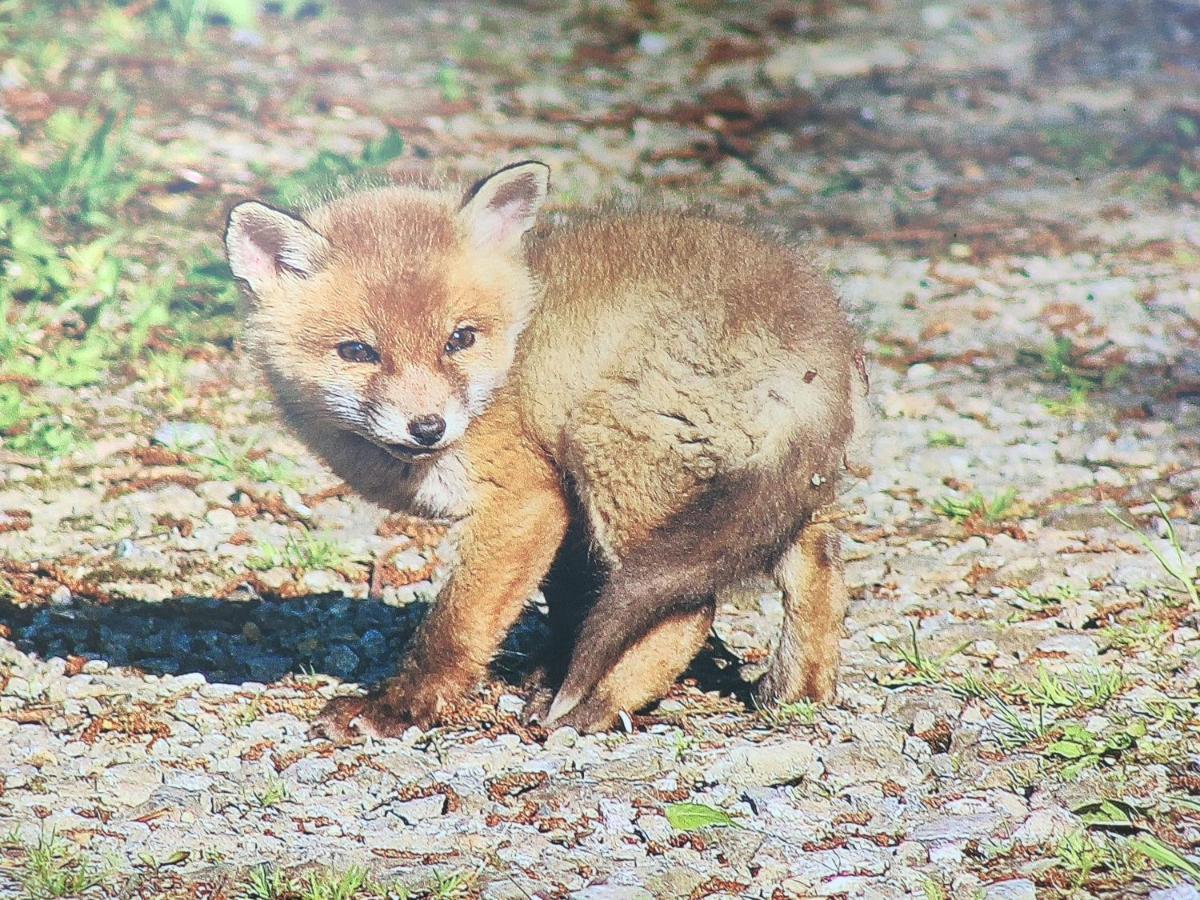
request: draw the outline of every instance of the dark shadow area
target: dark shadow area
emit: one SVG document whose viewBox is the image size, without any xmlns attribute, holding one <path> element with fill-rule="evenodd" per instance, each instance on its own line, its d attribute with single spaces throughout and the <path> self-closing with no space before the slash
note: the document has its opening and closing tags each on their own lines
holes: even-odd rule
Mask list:
<svg viewBox="0 0 1200 900">
<path fill-rule="evenodd" d="M 378 683 L 394 672 L 415 629 L 429 606 L 421 602 L 397 607 L 375 600 L 350 598 L 336 593 L 284 599 L 268 597 L 243 600 L 186 597 L 154 603 L 132 600 L 98 603 L 84 600 L 60 605 L 29 607 L 0 599 L 0 624 L 11 629 L 11 639 L 20 651 L 43 659 L 75 657 L 107 661 L 111 666 L 129 666 L 157 675 L 199 673 L 212 683 L 274 682 L 291 673 L 317 673 L 366 684 Z M 531 605 L 508 635 L 493 667 L 495 676 L 517 685 L 541 662 L 551 637 L 546 614 Z M 726 650 L 712 642 L 687 672 L 705 689 L 737 694 L 740 683 Z"/>
<path fill-rule="evenodd" d="M 349 598 L 335 593 L 284 599 L 267 597 L 243 600 L 186 597 L 154 603 L 123 599 L 104 604 L 79 600 L 64 605 L 24 607 L 0 600 L 0 622 L 11 628 L 13 641 L 20 650 L 43 658 L 72 656 L 104 660 L 114 666 L 132 666 L 154 674 L 200 673 L 212 683 L 274 682 L 288 673 L 319 673 L 370 684 L 392 674 L 425 610 L 425 603 L 394 607 L 376 600 Z M 537 612 L 533 609 L 505 647 L 505 655 L 522 653 L 516 646 L 523 632 L 538 631 Z"/>
</svg>

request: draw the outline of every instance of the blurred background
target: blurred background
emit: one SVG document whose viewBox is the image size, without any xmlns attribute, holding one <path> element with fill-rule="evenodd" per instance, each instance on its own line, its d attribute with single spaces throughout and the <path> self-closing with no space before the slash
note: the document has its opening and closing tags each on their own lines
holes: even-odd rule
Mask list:
<svg viewBox="0 0 1200 900">
<path fill-rule="evenodd" d="M 979 260 L 1000 252 L 1071 253 L 1104 242 L 1134 241 L 1145 252 L 1193 233 L 1200 190 L 1200 7 L 1187 0 L 1104 0 L 1100 2 L 812 2 L 338 3 L 331 0 L 146 0 L 64 3 L 5 0 L 0 6 L 0 248 L 6 275 L 0 291 L 0 432 L 7 455 L 53 458 L 74 452 L 107 406 L 91 395 L 136 386 L 121 403 L 190 408 L 207 400 L 184 386 L 191 362 L 223 355 L 236 343 L 235 295 L 216 252 L 224 211 L 235 199 L 253 195 L 293 205 L 336 185 L 426 168 L 468 180 L 514 158 L 539 157 L 554 166 L 554 200 L 564 207 L 630 193 L 704 204 L 758 218 L 829 247 L 855 240 L 912 254 Z"/>
</svg>

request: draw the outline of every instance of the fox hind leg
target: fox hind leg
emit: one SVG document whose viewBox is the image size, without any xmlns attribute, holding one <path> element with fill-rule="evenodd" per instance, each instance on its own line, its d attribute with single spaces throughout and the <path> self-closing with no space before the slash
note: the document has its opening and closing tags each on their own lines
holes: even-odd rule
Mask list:
<svg viewBox="0 0 1200 900">
<path fill-rule="evenodd" d="M 784 617 L 779 641 L 767 670 L 755 689 L 756 700 L 764 704 L 785 703 L 803 699 L 827 702 L 835 697 L 840 652 L 839 644 L 848 602 L 840 551 L 840 534 L 832 524 L 812 522 L 804 528 L 775 564 L 773 574 L 783 594 Z"/>
<path fill-rule="evenodd" d="M 554 724 L 572 726 L 583 733 L 615 727 L 622 711 L 635 712 L 663 696 L 704 645 L 715 615 L 715 600 L 710 599 L 694 609 L 684 610 L 668 615 L 634 643 L 602 677 L 597 685 Z"/>
</svg>

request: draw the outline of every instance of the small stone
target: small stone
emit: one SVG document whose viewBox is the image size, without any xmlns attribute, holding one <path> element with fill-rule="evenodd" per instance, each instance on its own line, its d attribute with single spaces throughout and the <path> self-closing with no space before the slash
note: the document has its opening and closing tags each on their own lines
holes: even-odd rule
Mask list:
<svg viewBox="0 0 1200 900">
<path fill-rule="evenodd" d="M 544 746 L 548 749 L 561 749 L 574 747 L 578 743 L 579 735 L 576 729 L 570 726 L 565 726 L 557 729 L 550 734 L 547 738 Z"/>
<path fill-rule="evenodd" d="M 299 493 L 295 488 L 288 486 L 283 486 L 280 490 L 280 497 L 289 509 L 301 517 L 307 517 L 312 515 L 312 509 L 304 503 Z"/>
<path fill-rule="evenodd" d="M 988 836 L 1004 821 L 1006 817 L 992 813 L 978 813 L 971 815 L 951 815 L 939 817 L 910 829 L 909 834 L 912 839 L 927 843 L 948 842 L 972 839 L 980 839 Z"/>
<path fill-rule="evenodd" d="M 276 654 L 251 652 L 249 648 L 241 648 L 241 652 L 233 651 L 232 655 L 244 665 L 251 679 L 255 682 L 264 684 L 276 681 L 292 669 L 292 660 Z"/>
<path fill-rule="evenodd" d="M 343 679 L 351 677 L 357 671 L 360 661 L 358 654 L 345 644 L 336 644 L 327 651 L 324 657 L 324 666 L 329 673 Z"/>
<path fill-rule="evenodd" d="M 986 885 L 984 889 L 987 900 L 1036 900 L 1037 896 L 1035 884 L 1027 879 L 1014 879 Z"/>
<path fill-rule="evenodd" d="M 441 794 L 435 794 L 428 797 L 394 803 L 388 807 L 388 813 L 402 819 L 405 823 L 410 825 L 420 821 L 439 817 L 445 814 L 447 801 L 446 797 Z"/>
<path fill-rule="evenodd" d="M 917 363 L 908 367 L 907 374 L 907 380 L 914 384 L 923 384 L 927 383 L 935 377 L 937 373 L 935 368 L 927 363 Z"/>
<path fill-rule="evenodd" d="M 655 56 L 659 56 L 669 49 L 670 43 L 668 39 L 665 35 L 659 33 L 646 31 L 641 33 L 638 40 L 638 47 L 640 51 L 648 55 Z"/>
<path fill-rule="evenodd" d="M 1096 657 L 1098 652 L 1097 646 L 1094 640 L 1084 635 L 1067 633 L 1054 636 L 1043 641 L 1037 645 L 1037 650 L 1046 653 L 1066 653 L 1070 659 L 1092 659 Z"/>
<path fill-rule="evenodd" d="M 920 764 L 928 761 L 932 755 L 931 749 L 928 743 L 921 739 L 914 737 L 906 737 L 904 744 L 903 752 L 906 757 Z"/>
<path fill-rule="evenodd" d="M 203 482 L 194 488 L 195 494 L 211 505 L 228 506 L 237 490 L 236 486 L 230 482 L 219 481 Z"/>
<path fill-rule="evenodd" d="M 523 710 L 526 704 L 524 699 L 518 696 L 510 694 L 503 694 L 498 700 L 497 705 L 501 712 L 514 715 L 519 715 Z"/>
<path fill-rule="evenodd" d="M 184 450 L 196 448 L 201 445 L 215 442 L 216 432 L 213 426 L 202 423 L 178 422 L 168 422 L 159 426 L 153 434 L 152 441 L 157 444 L 173 449 Z"/>
<path fill-rule="evenodd" d="M 1192 885 L 1181 883 L 1170 887 L 1151 891 L 1148 895 L 1148 900 L 1200 900 L 1200 892 Z"/>
<path fill-rule="evenodd" d="M 963 858 L 963 850 L 956 844 L 942 844 L 930 848 L 928 852 L 929 862 L 940 867 L 956 868 Z"/>
<path fill-rule="evenodd" d="M 921 843 L 914 841 L 902 841 L 895 849 L 895 860 L 903 865 L 914 866 L 922 865 L 928 860 L 929 854 Z"/>
<path fill-rule="evenodd" d="M 285 770 L 286 775 L 304 784 L 319 784 L 325 781 L 327 777 L 337 770 L 337 763 L 329 757 L 310 756 L 301 759 Z"/>
<path fill-rule="evenodd" d="M 332 590 L 337 582 L 336 576 L 332 572 L 322 570 L 320 571 L 311 571 L 305 574 L 304 579 L 305 588 L 315 593 L 326 593 Z"/>
<path fill-rule="evenodd" d="M 1078 818 L 1062 807 L 1052 806 L 1032 811 L 1012 835 L 1013 841 L 1018 844 L 1033 846 L 1048 846 L 1064 838 L 1078 827 Z"/>
<path fill-rule="evenodd" d="M 228 509 L 221 507 L 217 507 L 207 511 L 205 518 L 208 522 L 216 528 L 224 530 L 231 531 L 237 527 L 238 523 L 238 518 Z"/>
<path fill-rule="evenodd" d="M 915 734 L 921 734 L 932 730 L 936 724 L 937 720 L 936 716 L 932 711 L 923 709 L 918 711 L 914 714 L 911 731 Z"/>
<path fill-rule="evenodd" d="M 820 774 L 821 768 L 811 743 L 806 740 L 793 740 L 780 743 L 740 747 L 729 750 L 705 772 L 705 780 L 710 783 L 726 785 L 737 788 L 791 784 L 802 779 L 814 777 Z"/>
</svg>

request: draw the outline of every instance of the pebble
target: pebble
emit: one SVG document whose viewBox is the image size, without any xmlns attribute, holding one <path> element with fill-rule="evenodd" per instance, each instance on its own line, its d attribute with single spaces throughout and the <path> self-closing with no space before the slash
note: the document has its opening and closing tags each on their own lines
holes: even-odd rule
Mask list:
<svg viewBox="0 0 1200 900">
<path fill-rule="evenodd" d="M 985 886 L 985 897 L 989 900 L 1037 900 L 1037 893 L 1035 883 L 1025 879 L 1014 879 L 1000 882 L 994 882 Z"/>
<path fill-rule="evenodd" d="M 738 788 L 787 784 L 820 775 L 821 767 L 811 743 L 803 740 L 792 741 L 737 748 L 721 754 L 721 758 L 706 769 L 704 776 L 706 782 Z"/>
<path fill-rule="evenodd" d="M 153 442 L 167 447 L 171 449 L 192 450 L 207 444 L 212 444 L 216 438 L 216 429 L 211 425 L 206 423 L 188 422 L 165 422 L 154 431 L 152 438 Z"/>
</svg>

